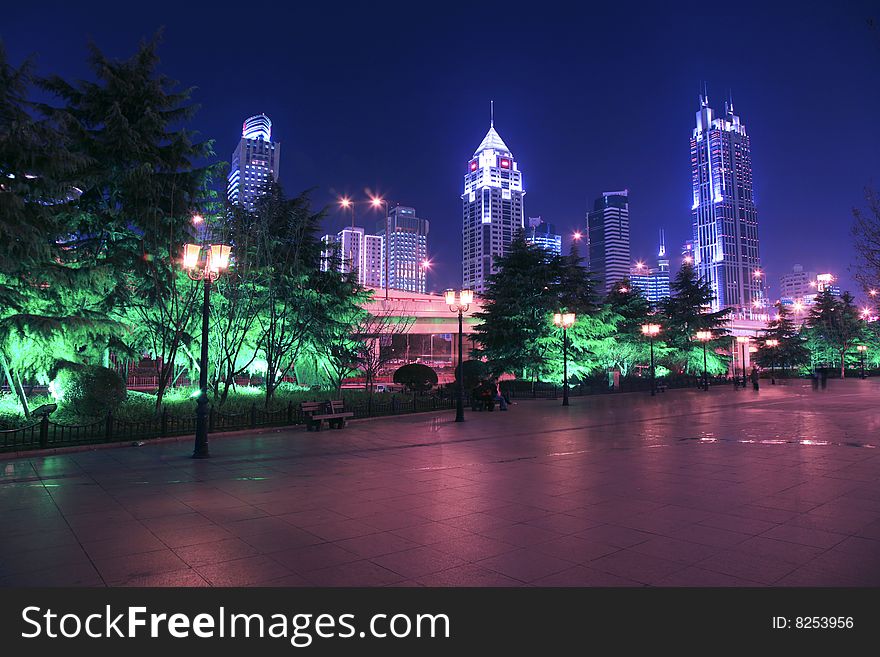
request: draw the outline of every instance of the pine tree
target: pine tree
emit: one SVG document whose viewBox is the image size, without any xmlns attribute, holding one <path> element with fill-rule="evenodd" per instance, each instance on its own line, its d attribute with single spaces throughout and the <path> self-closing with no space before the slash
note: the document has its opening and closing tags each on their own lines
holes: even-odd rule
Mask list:
<svg viewBox="0 0 880 657">
<path fill-rule="evenodd" d="M 757 353 L 757 362 L 763 367 L 781 367 L 783 370 L 788 367 L 796 367 L 809 361 L 809 354 L 799 330 L 794 321 L 792 311 L 787 305 L 776 302 L 777 317 L 769 322 L 761 339 L 763 344 Z M 776 340 L 776 346 L 767 346 L 767 341 Z"/>
<path fill-rule="evenodd" d="M 685 263 L 681 267 L 671 285 L 671 296 L 661 304 L 661 317 L 662 335 L 665 342 L 675 349 L 674 359 L 682 369 L 692 373 L 702 372 L 703 364 L 703 348 L 696 338 L 697 331 L 711 331 L 714 339 L 706 344 L 707 350 L 711 350 L 712 358 L 710 370 L 714 373 L 723 372 L 724 359 L 716 353 L 716 349 L 724 346 L 722 338 L 728 333 L 726 326 L 729 310 L 710 311 L 711 305 L 715 298 L 709 283 L 698 277 L 695 267 L 691 264 Z"/>
<path fill-rule="evenodd" d="M 816 301 L 810 312 L 807 322 L 809 336 L 808 347 L 812 349 L 814 361 L 818 355 L 820 363 L 828 359 L 825 353 L 831 353 L 839 364 L 841 378 L 845 377 L 846 355 L 861 340 L 864 324 L 860 318 L 852 296 L 849 292 L 845 292 L 838 301 L 832 294 L 830 288 L 826 288 L 816 296 Z"/>
<path fill-rule="evenodd" d="M 554 270 L 546 251 L 525 241 L 520 232 L 512 242 L 506 254 L 494 262 L 500 271 L 488 277 L 482 312 L 473 314 L 481 321 L 474 331 L 480 345 L 477 352 L 486 358 L 493 374 L 513 372 L 521 376 L 537 376 L 543 366 L 548 344 L 540 339 L 549 335 L 548 313 L 558 312 L 559 298 L 555 292 Z"/>
</svg>

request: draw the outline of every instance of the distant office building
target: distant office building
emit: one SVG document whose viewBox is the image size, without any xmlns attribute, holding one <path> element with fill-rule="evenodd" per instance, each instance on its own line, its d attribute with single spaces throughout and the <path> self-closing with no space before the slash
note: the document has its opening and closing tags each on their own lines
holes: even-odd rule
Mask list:
<svg viewBox="0 0 880 657">
<path fill-rule="evenodd" d="M 670 296 L 670 281 L 669 260 L 666 253 L 665 236 L 661 229 L 657 263 L 656 267 L 649 267 L 643 263 L 639 263 L 630 269 L 630 280 L 632 285 L 640 290 L 645 297 L 653 304 L 657 304 Z"/>
<path fill-rule="evenodd" d="M 616 283 L 628 277 L 631 263 L 629 224 L 628 190 L 605 192 L 594 202 L 594 209 L 587 213 L 588 267 L 598 280 L 601 289 L 608 293 Z"/>
<path fill-rule="evenodd" d="M 555 233 L 553 225 L 546 222 L 540 217 L 529 217 L 527 226 L 525 233 L 526 242 L 539 246 L 549 253 L 557 255 L 561 255 L 562 249 L 562 236 Z"/>
<path fill-rule="evenodd" d="M 335 248 L 338 269 L 341 273 L 356 272 L 358 283 L 365 286 L 378 287 L 384 287 L 383 237 L 379 236 L 366 234 L 363 228 L 357 227 L 347 227 L 335 235 L 323 235 L 322 240 L 326 246 L 322 254 L 321 270 L 325 271 L 329 270 L 332 262 L 333 248 Z"/>
<path fill-rule="evenodd" d="M 793 301 L 801 301 L 807 297 L 813 297 L 816 293 L 816 271 L 805 271 L 801 264 L 795 264 L 790 272 L 782 275 L 779 280 L 780 290 L 780 299 L 785 299 Z"/>
<path fill-rule="evenodd" d="M 731 307 L 737 315 L 749 317 L 765 313 L 763 283 L 760 269 L 757 212 L 753 196 L 752 170 L 749 138 L 739 116 L 734 114 L 732 102 L 725 104 L 725 113 L 717 118 L 705 95 L 700 95 L 700 105 L 690 143 L 692 169 L 694 256 L 698 275 L 710 285 L 715 297 L 712 310 Z"/>
<path fill-rule="evenodd" d="M 256 199 L 266 191 L 270 183 L 278 181 L 281 143 L 271 141 L 271 121 L 264 113 L 245 119 L 242 130 L 242 136 L 238 146 L 232 155 L 231 167 L 228 176 L 227 196 L 231 204 L 240 206 L 248 210 L 253 210 Z"/>
<path fill-rule="evenodd" d="M 490 121 L 490 128 L 467 165 L 462 196 L 463 212 L 462 237 L 462 275 L 463 287 L 472 289 L 479 294 L 485 291 L 488 277 L 497 271 L 496 260 L 506 253 L 515 235 L 524 228 L 523 190 L 522 175 L 509 149 L 494 128 L 494 121 Z"/>
<path fill-rule="evenodd" d="M 390 233 L 383 243 L 388 250 L 388 289 L 425 293 L 426 285 L 427 237 L 429 229 L 429 221 L 416 216 L 415 208 L 403 206 L 395 206 L 388 210 L 388 228 Z M 377 225 L 377 235 L 385 237 L 386 224 L 384 218 Z"/>
</svg>

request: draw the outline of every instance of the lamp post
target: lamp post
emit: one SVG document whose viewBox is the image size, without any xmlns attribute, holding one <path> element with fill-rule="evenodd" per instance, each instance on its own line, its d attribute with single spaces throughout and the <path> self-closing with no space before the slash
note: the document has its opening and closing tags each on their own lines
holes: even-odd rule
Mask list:
<svg viewBox="0 0 880 657">
<path fill-rule="evenodd" d="M 771 384 L 775 386 L 775 367 L 776 353 L 775 349 L 780 345 L 778 339 L 769 339 L 765 341 L 765 346 L 773 350 L 771 357 Z"/>
<path fill-rule="evenodd" d="M 866 352 L 868 348 L 866 345 L 857 345 L 857 350 L 860 354 L 861 358 L 861 362 L 860 367 L 861 367 L 860 376 L 861 380 L 866 378 L 865 369 L 865 362 Z"/>
<path fill-rule="evenodd" d="M 742 383 L 744 389 L 747 384 L 746 359 L 746 346 L 750 340 L 750 336 L 737 336 L 736 341 L 741 344 L 742 354 Z"/>
<path fill-rule="evenodd" d="M 355 218 L 354 203 L 349 197 L 341 197 L 339 200 L 340 207 L 344 210 L 349 210 L 351 215 L 351 224 L 352 234 L 349 238 L 349 272 L 354 271 L 355 267 L 353 251 L 353 244 L 355 224 Z M 360 244 L 361 254 L 364 248 L 364 244 Z"/>
<path fill-rule="evenodd" d="M 709 387 L 707 373 L 707 342 L 712 340 L 713 337 L 711 331 L 697 331 L 696 335 L 697 339 L 701 341 L 703 345 L 704 366 L 703 369 L 703 390 L 708 391 Z"/>
<path fill-rule="evenodd" d="M 651 381 L 651 395 L 655 396 L 656 392 L 655 377 L 654 348 L 654 338 L 660 331 L 661 327 L 657 324 L 645 324 L 641 326 L 642 333 L 650 337 L 650 359 Z"/>
<path fill-rule="evenodd" d="M 385 274 L 385 299 L 388 300 L 389 296 L 389 256 L 391 243 L 390 238 L 389 212 L 388 201 L 380 197 L 371 197 L 370 202 L 374 208 L 378 208 L 384 204 L 385 216 L 385 242 L 384 246 L 385 256 L 384 268 Z"/>
<path fill-rule="evenodd" d="M 564 363 L 563 384 L 563 397 L 562 406 L 569 406 L 569 399 L 567 365 L 567 331 L 574 323 L 576 317 L 574 313 L 555 313 L 553 320 L 555 325 L 562 328 L 563 332 L 563 359 Z"/>
<path fill-rule="evenodd" d="M 463 313 L 467 311 L 469 306 L 473 301 L 473 291 L 469 289 L 460 290 L 457 294 L 452 288 L 445 291 L 445 300 L 451 312 L 458 313 L 458 383 L 455 422 L 464 422 L 464 418 L 463 347 Z"/>
<path fill-rule="evenodd" d="M 209 458 L 207 427 L 208 406 L 207 393 L 208 343 L 210 304 L 210 292 L 212 283 L 217 280 L 228 267 L 232 246 L 220 244 L 213 244 L 206 248 L 206 255 L 203 266 L 199 264 L 202 247 L 197 244 L 185 244 L 184 249 L 183 266 L 191 280 L 203 282 L 202 327 L 200 360 L 199 391 L 196 412 L 196 431 L 193 458 Z"/>
</svg>

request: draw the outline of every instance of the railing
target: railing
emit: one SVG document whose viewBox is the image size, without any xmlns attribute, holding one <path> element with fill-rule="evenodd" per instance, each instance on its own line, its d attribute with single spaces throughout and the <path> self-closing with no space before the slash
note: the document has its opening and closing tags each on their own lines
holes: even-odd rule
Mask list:
<svg viewBox="0 0 880 657">
<path fill-rule="evenodd" d="M 104 418 L 86 425 L 71 425 L 52 422 L 47 416 L 28 426 L 0 431 L 0 452 L 17 451 L 125 441 L 138 441 L 195 433 L 196 416 L 176 416 L 164 408 L 156 417 L 139 421 L 131 421 L 115 417 L 111 412 Z M 254 402 L 246 412 L 227 413 L 211 408 L 208 419 L 208 432 L 214 433 L 271 426 L 290 426 L 302 424 L 303 419 L 299 404 L 291 401 L 282 407 L 268 410 Z M 405 395 L 382 399 L 368 399 L 346 406 L 345 410 L 353 412 L 355 418 L 362 418 L 455 408 L 455 398 L 431 396 Z"/>
</svg>

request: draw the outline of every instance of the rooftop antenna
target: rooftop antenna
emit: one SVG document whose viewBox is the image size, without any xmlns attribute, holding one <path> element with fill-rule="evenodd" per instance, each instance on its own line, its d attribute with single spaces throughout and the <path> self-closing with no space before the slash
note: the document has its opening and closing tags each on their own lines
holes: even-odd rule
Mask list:
<svg viewBox="0 0 880 657">
<path fill-rule="evenodd" d="M 490 127 L 494 127 L 494 100 L 490 100 Z"/>
<path fill-rule="evenodd" d="M 660 232 L 660 239 L 659 254 L 658 252 L 659 257 L 664 257 L 666 252 L 665 241 L 665 237 L 664 230 L 660 228 L 659 234 Z"/>
</svg>

